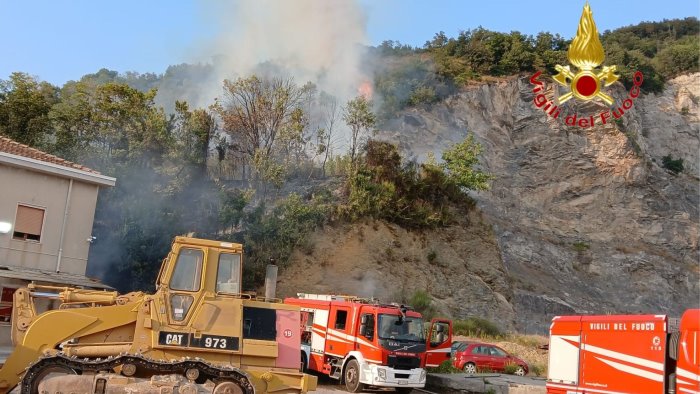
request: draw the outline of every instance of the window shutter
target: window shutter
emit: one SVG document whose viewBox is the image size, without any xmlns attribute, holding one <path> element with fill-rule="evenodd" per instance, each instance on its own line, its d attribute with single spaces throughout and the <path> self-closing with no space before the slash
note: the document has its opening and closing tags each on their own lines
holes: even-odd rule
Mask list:
<svg viewBox="0 0 700 394">
<path fill-rule="evenodd" d="M 42 209 L 19 205 L 18 207 L 14 231 L 29 234 L 40 236 L 42 228 L 44 216 L 44 210 Z"/>
</svg>

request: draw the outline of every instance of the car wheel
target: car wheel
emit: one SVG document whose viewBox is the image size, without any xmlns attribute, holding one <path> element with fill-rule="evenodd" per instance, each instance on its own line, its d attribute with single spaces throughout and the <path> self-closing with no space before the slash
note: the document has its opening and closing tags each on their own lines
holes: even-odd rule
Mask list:
<svg viewBox="0 0 700 394">
<path fill-rule="evenodd" d="M 518 366 L 518 367 L 514 373 L 515 375 L 520 376 L 524 376 L 525 374 L 525 370 L 523 366 Z"/>
<path fill-rule="evenodd" d="M 360 370 L 358 362 L 354 359 L 349 361 L 345 369 L 344 376 L 345 383 L 347 391 L 355 393 L 363 391 L 364 387 L 364 384 L 360 383 Z"/>
<path fill-rule="evenodd" d="M 468 374 L 473 374 L 477 373 L 477 369 L 475 364 L 471 362 L 468 363 L 464 365 L 463 371 Z"/>
</svg>

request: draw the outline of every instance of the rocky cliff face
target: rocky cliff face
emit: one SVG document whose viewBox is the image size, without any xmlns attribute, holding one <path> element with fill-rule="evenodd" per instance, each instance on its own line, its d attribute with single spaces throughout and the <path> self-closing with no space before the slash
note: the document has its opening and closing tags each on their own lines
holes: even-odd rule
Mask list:
<svg viewBox="0 0 700 394">
<path fill-rule="evenodd" d="M 490 241 L 461 239 L 465 248 L 444 257 L 444 264 L 465 266 L 454 280 L 444 269 L 442 276 L 430 274 L 431 266 L 415 270 L 405 290 L 443 286 L 436 282 L 445 281 L 445 290 L 431 291 L 437 303 L 457 319 L 471 313 L 493 319 L 504 327 L 530 332 L 545 332 L 553 315 L 568 313 L 665 313 L 678 316 L 684 309 L 700 305 L 700 271 L 698 263 L 700 127 L 697 102 L 700 97 L 700 73 L 671 80 L 662 94 L 641 96 L 621 121 L 586 129 L 568 127 L 560 120 L 551 119 L 533 105 L 532 87 L 526 77 L 474 86 L 429 109 L 410 109 L 386 125 L 380 134 L 383 139 L 399 142 L 401 148 L 421 157 L 429 151 L 438 152 L 472 132 L 484 146 L 483 166 L 496 177 L 489 192 L 475 194 L 485 224 L 493 230 L 493 249 L 499 257 L 486 259 L 472 251 L 488 249 Z M 684 171 L 676 175 L 662 167 L 662 157 L 683 158 Z M 595 103 L 570 104 L 573 112 L 596 114 L 606 109 Z M 628 94 L 621 85 L 611 90 L 615 97 L 623 98 Z M 492 266 L 487 280 L 473 267 Z M 377 277 L 382 280 L 392 271 L 377 267 Z M 486 295 L 492 300 L 474 305 L 469 301 Z M 326 276 L 344 278 L 346 273 L 326 270 Z M 461 286 L 476 278 L 480 279 L 480 286 Z M 455 236 L 473 237 L 466 229 Z M 438 254 L 445 245 L 435 245 Z"/>
</svg>

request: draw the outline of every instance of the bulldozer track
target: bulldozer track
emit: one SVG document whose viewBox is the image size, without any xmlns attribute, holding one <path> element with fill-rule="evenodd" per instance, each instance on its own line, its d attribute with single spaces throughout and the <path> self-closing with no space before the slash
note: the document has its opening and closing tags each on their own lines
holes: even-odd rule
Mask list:
<svg viewBox="0 0 700 394">
<path fill-rule="evenodd" d="M 200 359 L 186 359 L 174 361 L 148 359 L 139 355 L 124 355 L 113 357 L 92 359 L 67 356 L 62 354 L 42 358 L 27 369 L 20 385 L 22 394 L 32 394 L 32 387 L 36 387 L 34 379 L 41 376 L 41 372 L 48 368 L 55 367 L 64 367 L 75 371 L 80 374 L 88 372 L 112 371 L 123 364 L 132 364 L 141 369 L 151 371 L 155 374 L 181 374 L 183 377 L 188 369 L 196 369 L 200 372 L 200 376 L 204 375 L 215 381 L 232 381 L 239 385 L 245 394 L 254 394 L 254 388 L 246 373 L 237 368 L 228 366 L 218 367 Z"/>
</svg>

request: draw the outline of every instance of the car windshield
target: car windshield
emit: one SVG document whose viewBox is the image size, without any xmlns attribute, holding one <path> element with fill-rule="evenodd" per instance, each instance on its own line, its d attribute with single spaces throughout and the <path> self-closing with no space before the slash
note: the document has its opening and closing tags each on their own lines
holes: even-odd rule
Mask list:
<svg viewBox="0 0 700 394">
<path fill-rule="evenodd" d="M 398 315 L 379 314 L 378 326 L 379 338 L 384 339 L 404 340 L 418 342 L 425 342 L 425 339 L 423 329 L 423 322 L 421 318 L 409 317 L 404 318 L 401 323 Z"/>
</svg>

